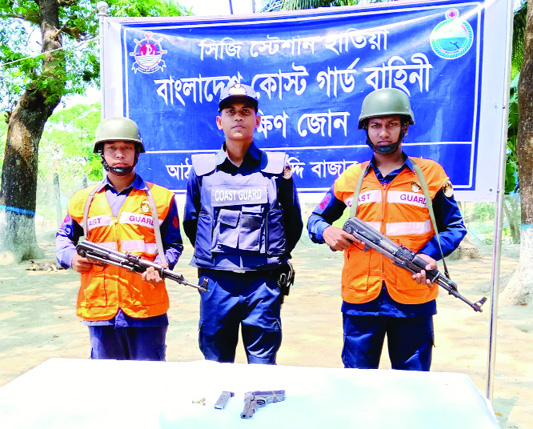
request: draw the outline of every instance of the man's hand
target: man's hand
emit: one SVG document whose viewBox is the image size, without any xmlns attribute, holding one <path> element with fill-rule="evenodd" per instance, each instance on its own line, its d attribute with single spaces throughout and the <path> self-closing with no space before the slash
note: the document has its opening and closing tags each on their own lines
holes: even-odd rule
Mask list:
<svg viewBox="0 0 533 429">
<path fill-rule="evenodd" d="M 342 229 L 334 226 L 328 226 L 323 232 L 323 236 L 324 240 L 329 246 L 332 250 L 341 251 L 347 250 L 349 248 L 357 241 L 353 236 Z"/>
<path fill-rule="evenodd" d="M 152 267 L 148 267 L 142 274 L 142 279 L 156 286 L 162 284 L 160 283 L 164 283 L 164 279 L 161 278 L 158 271 L 157 271 Z M 168 268 L 168 264 L 161 264 L 164 268 Z"/>
<path fill-rule="evenodd" d="M 426 271 L 422 269 L 421 273 L 413 274 L 412 278 L 419 284 L 425 284 L 430 287 L 434 287 L 430 280 L 426 278 Z M 437 264 L 435 260 L 429 256 L 421 253 L 416 255 L 417 256 L 424 260 L 428 263 L 424 269 L 429 270 L 438 269 Z"/>
<path fill-rule="evenodd" d="M 88 259 L 79 255 L 79 254 L 75 253 L 72 259 L 71 264 L 72 269 L 80 273 L 85 273 L 91 270 L 93 263 Z"/>
</svg>

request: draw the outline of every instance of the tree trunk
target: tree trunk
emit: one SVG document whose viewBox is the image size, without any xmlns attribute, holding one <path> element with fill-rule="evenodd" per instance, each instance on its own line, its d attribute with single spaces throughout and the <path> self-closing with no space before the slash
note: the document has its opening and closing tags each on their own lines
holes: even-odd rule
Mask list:
<svg viewBox="0 0 533 429">
<path fill-rule="evenodd" d="M 0 205 L 4 206 L 0 213 L 0 264 L 12 263 L 27 259 L 40 257 L 42 253 L 37 244 L 34 220 L 36 205 L 38 162 L 38 149 L 45 123 L 59 102 L 65 87 L 65 63 L 62 51 L 45 54 L 41 74 L 30 83 L 19 100 L 9 119 L 0 193 Z M 57 0 L 40 0 L 39 5 L 40 12 L 39 16 L 42 40 L 42 53 L 61 48 L 61 39 L 59 31 L 58 6 Z"/>
<path fill-rule="evenodd" d="M 521 229 L 521 233 L 519 265 L 517 270 L 513 274 L 501 295 L 502 304 L 525 305 L 529 304 L 533 302 L 533 266 L 532 262 L 533 252 L 533 229 L 529 228 L 527 229 Z"/>
<path fill-rule="evenodd" d="M 524 305 L 532 302 L 533 292 L 533 231 L 532 227 L 533 219 L 533 7 L 529 7 L 527 11 L 526 26 L 524 41 L 524 55 L 519 84 L 518 96 L 519 114 L 519 125 L 517 141 L 517 151 L 520 183 L 521 205 L 521 238 L 519 267 L 510 280 L 502 295 L 503 300 L 511 303 Z"/>
<path fill-rule="evenodd" d="M 519 200 L 518 195 L 514 194 L 510 195 L 506 195 L 504 199 L 503 205 L 504 213 L 507 218 L 509 226 L 511 237 L 513 244 L 518 244 L 520 241 L 520 223 L 518 218 L 519 206 Z"/>
</svg>

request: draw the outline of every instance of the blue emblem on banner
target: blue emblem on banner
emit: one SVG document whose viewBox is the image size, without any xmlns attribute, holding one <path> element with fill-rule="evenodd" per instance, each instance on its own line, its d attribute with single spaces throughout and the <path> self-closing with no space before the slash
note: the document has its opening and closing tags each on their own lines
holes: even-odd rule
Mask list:
<svg viewBox="0 0 533 429">
<path fill-rule="evenodd" d="M 166 65 L 164 60 L 162 60 L 162 55 L 167 53 L 167 50 L 162 49 L 161 44 L 161 39 L 152 39 L 153 33 L 149 31 L 145 33 L 145 38 L 140 40 L 134 39 L 136 45 L 134 52 L 128 54 L 136 59 L 132 67 L 135 73 L 138 71 L 145 74 L 153 73 L 165 67 Z"/>
<path fill-rule="evenodd" d="M 473 31 L 471 26 L 468 22 L 459 19 L 459 11 L 455 8 L 445 11 L 446 20 L 439 23 L 433 30 L 430 37 L 430 43 L 435 54 L 444 59 L 456 59 L 466 54 L 473 44 Z"/>
</svg>

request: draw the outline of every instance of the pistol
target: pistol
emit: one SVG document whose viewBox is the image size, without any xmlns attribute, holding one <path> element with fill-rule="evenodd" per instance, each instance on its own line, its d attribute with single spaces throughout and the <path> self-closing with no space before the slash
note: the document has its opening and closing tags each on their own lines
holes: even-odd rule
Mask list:
<svg viewBox="0 0 533 429">
<path fill-rule="evenodd" d="M 246 419 L 251 418 L 257 409 L 265 406 L 270 403 L 280 402 L 285 400 L 285 390 L 277 390 L 273 391 L 260 391 L 246 392 L 244 401 L 245 401 L 243 412 L 241 414 L 241 418 Z"/>
</svg>

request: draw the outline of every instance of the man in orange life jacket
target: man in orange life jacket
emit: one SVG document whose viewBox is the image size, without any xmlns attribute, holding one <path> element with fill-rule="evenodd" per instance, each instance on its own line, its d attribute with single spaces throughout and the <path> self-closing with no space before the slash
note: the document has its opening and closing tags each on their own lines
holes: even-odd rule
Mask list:
<svg viewBox="0 0 533 429">
<path fill-rule="evenodd" d="M 439 290 L 426 277 L 425 271 L 412 275 L 372 249 L 366 252 L 353 242 L 353 237 L 342 229 L 330 224 L 341 217 L 346 207 L 356 203 L 356 215 L 396 242 L 405 245 L 427 261 L 426 269 L 434 269 L 441 255 L 424 196 L 423 186 L 413 167 L 413 163 L 419 166 L 426 180 L 435 216 L 442 252 L 446 255 L 456 249 L 466 232 L 458 206 L 453 196 L 453 187 L 442 167 L 432 160 L 408 158 L 402 150 L 402 142 L 410 125 L 414 125 L 414 117 L 407 95 L 398 89 L 380 89 L 372 92 L 364 99 L 358 129 L 366 129 L 367 143 L 375 153 L 370 162 L 352 165 L 342 173 L 309 218 L 307 231 L 314 242 L 328 244 L 333 250 L 344 251 L 344 264 L 342 276 L 343 320 L 344 342 L 342 357 L 346 368 L 378 368 L 385 335 L 387 335 L 389 355 L 393 369 L 429 371 L 434 340 L 432 317 L 436 312 L 436 298 Z M 353 201 L 361 173 L 363 177 L 357 200 Z"/>
<path fill-rule="evenodd" d="M 134 172 L 139 154 L 145 151 L 137 126 L 131 119 L 119 117 L 104 119 L 97 128 L 94 152 L 99 153 L 107 175 L 101 183 L 78 191 L 69 201 L 67 215 L 56 236 L 57 258 L 63 268 L 72 268 L 81 274 L 81 287 L 78 294 L 77 315 L 83 318 L 89 329 L 91 345 L 91 358 L 97 359 L 165 360 L 166 347 L 165 342 L 168 323 L 167 313 L 169 302 L 166 287 L 158 272 L 151 268 L 139 275 L 122 268 L 110 265 L 103 266 L 77 254 L 75 246 L 82 235 L 88 240 L 122 252 L 129 252 L 172 268 L 177 262 L 183 250 L 177 208 L 173 193 L 165 188 L 146 182 Z"/>
</svg>

